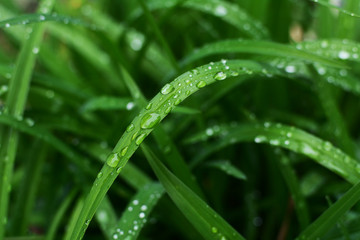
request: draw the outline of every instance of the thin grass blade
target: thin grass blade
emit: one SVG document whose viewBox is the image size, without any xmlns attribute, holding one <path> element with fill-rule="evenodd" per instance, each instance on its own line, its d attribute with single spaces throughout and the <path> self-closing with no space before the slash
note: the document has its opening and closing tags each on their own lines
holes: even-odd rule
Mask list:
<svg viewBox="0 0 360 240">
<path fill-rule="evenodd" d="M 142 149 L 153 170 L 163 185 L 170 197 L 182 212 L 204 238 L 209 240 L 214 239 L 224 239 L 243 240 L 244 238 L 235 230 L 219 215 L 212 209 L 168 170 L 146 145 L 142 145 Z"/>
</svg>

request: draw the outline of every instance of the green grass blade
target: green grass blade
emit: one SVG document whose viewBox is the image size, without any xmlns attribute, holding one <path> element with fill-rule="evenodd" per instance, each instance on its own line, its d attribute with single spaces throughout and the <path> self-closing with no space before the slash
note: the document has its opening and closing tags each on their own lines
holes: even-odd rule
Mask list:
<svg viewBox="0 0 360 240">
<path fill-rule="evenodd" d="M 262 125 L 258 124 L 245 124 L 235 127 L 228 126 L 221 129 L 221 133 L 222 131 L 229 133 L 219 139 L 197 157 L 192 164 L 195 165 L 201 162 L 211 153 L 227 146 L 238 142 L 249 141 L 257 143 L 266 143 L 273 146 L 285 148 L 304 155 L 312 159 L 316 162 L 337 174 L 353 184 L 357 183 L 360 179 L 360 164 L 330 143 L 294 127 L 291 127 L 280 124 L 275 124 L 266 122 Z M 209 136 L 205 133 L 201 133 L 202 137 L 205 141 Z M 213 136 L 217 136 L 215 130 Z"/>
<path fill-rule="evenodd" d="M 24 43 L 18 56 L 13 76 L 10 82 L 8 95 L 7 95 L 5 112 L 17 118 L 22 117 L 24 110 L 30 85 L 30 81 L 36 58 L 45 27 L 43 24 L 38 24 L 33 27 L 32 31 L 28 36 L 28 40 Z M 1 126 L 0 133 L 0 184 L 0 240 L 5 236 L 5 228 L 7 221 L 9 198 L 9 189 L 11 189 L 11 182 L 19 137 L 17 132 L 12 129 Z M 40 13 L 48 13 L 52 8 L 54 1 L 52 0 L 45 0 L 40 3 L 38 11 Z"/>
<path fill-rule="evenodd" d="M 176 147 L 172 142 L 171 138 L 167 134 L 164 129 L 160 126 L 159 128 L 155 129 L 154 134 L 155 139 L 160 148 L 167 157 L 166 159 L 168 159 L 167 163 L 171 169 L 180 179 L 198 194 L 202 194 L 201 189 L 195 181 L 184 159 L 180 154 Z M 136 83 L 130 75 L 125 68 L 121 67 L 123 78 L 133 97 L 138 105 L 148 110 L 152 108 L 152 103 L 147 103 L 147 101 L 143 94 L 140 90 Z"/>
<path fill-rule="evenodd" d="M 332 129 L 334 129 L 334 136 L 336 140 L 337 145 L 347 153 L 351 156 L 355 156 L 355 148 L 351 138 L 347 129 L 347 127 L 342 116 L 335 97 L 334 90 L 330 84 L 325 81 L 316 81 L 317 90 L 320 101 Z M 316 73 L 315 69 L 313 69 L 313 74 L 314 78 L 321 78 L 322 76 Z"/>
<path fill-rule="evenodd" d="M 124 168 L 122 170 L 118 176 L 135 189 L 139 190 L 140 189 L 151 182 L 151 178 L 148 176 L 134 164 L 130 162 L 128 162 Z M 81 144 L 81 149 L 82 149 L 95 158 L 99 159 L 102 163 L 105 163 L 108 152 L 110 152 L 110 149 L 104 147 L 97 143 L 91 144 Z"/>
<path fill-rule="evenodd" d="M 87 111 L 106 110 L 129 110 L 134 109 L 135 105 L 131 100 L 130 98 L 126 98 L 107 96 L 100 96 L 102 97 L 97 97 L 89 99 L 82 107 L 82 111 Z"/>
<path fill-rule="evenodd" d="M 37 192 L 39 188 L 41 177 L 48 147 L 47 145 L 40 141 L 36 141 L 32 147 L 32 151 L 30 151 L 31 156 L 27 160 L 25 164 L 25 172 L 23 180 L 23 183 L 18 191 L 18 196 L 14 204 L 16 208 L 12 217 L 12 222 L 10 230 L 13 235 L 26 235 L 29 227 L 29 223 L 31 219 L 32 211 L 33 210 Z"/>
<path fill-rule="evenodd" d="M 177 178 L 170 172 L 152 152 L 149 148 L 142 144 L 142 149 L 151 166 L 172 200 L 203 237 L 208 240 L 215 239 L 245 239 L 236 231 L 219 215 Z"/>
<path fill-rule="evenodd" d="M 312 239 L 317 239 L 325 234 L 332 226 L 336 224 L 339 218 L 352 207 L 360 200 L 360 183 L 357 183 L 349 190 L 335 203 L 329 208 L 319 217 L 306 229 L 303 231 L 297 239 L 299 240 Z"/>
<path fill-rule="evenodd" d="M 337 6 L 333 5 L 328 2 L 324 0 L 310 0 L 316 3 L 320 4 L 329 8 L 333 8 L 336 9 L 341 12 L 349 16 L 353 17 L 360 18 L 360 15 L 359 15 L 355 13 L 344 9 Z M 341 26 L 343 26 L 342 24 Z"/>
<path fill-rule="evenodd" d="M 205 57 L 216 54 L 235 53 L 247 53 L 265 55 L 269 56 L 278 57 L 292 58 L 298 60 L 304 60 L 310 62 L 315 62 L 322 63 L 329 66 L 338 67 L 344 66 L 344 64 L 338 61 L 332 60 L 309 52 L 300 50 L 290 45 L 281 44 L 269 41 L 251 40 L 247 40 L 242 39 L 238 40 L 229 40 L 217 41 L 217 42 L 208 44 L 197 50 L 195 52 L 184 59 L 183 63 L 186 64 Z"/>
<path fill-rule="evenodd" d="M 155 35 L 158 39 L 161 45 L 167 54 L 168 57 L 174 68 L 175 69 L 178 71 L 180 70 L 177 62 L 175 57 L 168 44 L 164 37 L 164 36 L 161 32 L 160 28 L 159 28 L 147 6 L 144 2 L 143 0 L 138 0 L 139 3 L 151 27 L 151 28 Z"/>
<path fill-rule="evenodd" d="M 79 19 L 71 18 L 73 17 L 59 15 L 55 14 L 43 14 L 36 13 L 32 14 L 27 14 L 8 19 L 1 21 L 0 22 L 0 28 L 8 28 L 12 26 L 21 25 L 25 25 L 29 24 L 42 22 L 53 21 L 62 23 L 67 24 L 71 23 L 72 24 L 85 26 L 89 26 L 88 24 Z"/>
<path fill-rule="evenodd" d="M 354 41 L 346 39 L 321 39 L 323 40 L 310 41 L 306 41 L 296 44 L 296 48 L 302 50 L 315 54 L 320 55 L 325 58 L 339 59 L 344 60 L 350 60 L 360 62 L 360 44 Z"/>
<path fill-rule="evenodd" d="M 263 73 L 264 67 L 261 65 L 251 61 L 231 60 L 233 61 L 223 61 L 202 66 L 185 73 L 181 75 L 172 82 L 164 86 L 159 94 L 154 97 L 149 103 L 151 107 L 143 109 L 140 113 L 127 128 L 126 132 L 121 137 L 112 152 L 108 157 L 106 163 L 101 170 L 100 177 L 96 179 L 85 202 L 84 206 L 72 234 L 66 239 L 73 240 L 81 239 L 98 206 L 117 176 L 135 151 L 144 140 L 152 131 L 157 124 L 170 113 L 172 109 L 192 94 L 205 87 L 210 84 L 230 78 L 235 76 L 244 75 L 252 76 L 254 74 L 259 74 Z"/>
<path fill-rule="evenodd" d="M 126 239 L 133 240 L 137 239 L 142 229 L 149 220 L 149 216 L 152 210 L 164 193 L 164 189 L 162 185 L 158 183 L 150 183 L 139 190 L 135 196 L 130 200 L 128 205 L 122 215 L 120 219 L 114 229 L 112 229 L 113 233 L 110 239 Z"/>
<path fill-rule="evenodd" d="M 233 26 L 250 37 L 256 39 L 265 39 L 269 38 L 268 32 L 266 28 L 259 22 L 252 18 L 243 10 L 239 8 L 236 4 L 224 1 L 218 0 L 206 0 L 190 1 L 168 0 L 166 2 L 159 0 L 152 0 L 148 2 L 149 9 L 153 10 L 157 9 L 170 8 L 175 6 L 178 4 L 183 7 L 196 10 L 212 15 L 221 19 L 229 24 Z M 137 16 L 140 12 L 136 12 L 133 16 Z"/>
<path fill-rule="evenodd" d="M 63 239 L 70 239 L 70 234 L 73 232 L 76 225 L 76 222 L 79 217 L 84 204 L 84 200 L 83 198 L 79 198 L 77 201 L 75 206 L 69 219 L 67 223 L 66 232 Z"/>
<path fill-rule="evenodd" d="M 113 235 L 112 234 L 113 230 L 116 226 L 117 221 L 117 217 L 114 209 L 108 197 L 106 195 L 105 197 L 99 206 L 99 207 L 95 215 L 95 217 L 100 226 L 101 229 L 104 235 L 108 239 L 113 239 Z"/>
<path fill-rule="evenodd" d="M 53 147 L 70 159 L 71 159 L 85 172 L 94 174 L 94 170 L 90 167 L 86 160 L 66 144 L 62 141 L 44 129 L 35 125 L 35 126 L 30 125 L 24 120 L 17 120 L 10 116 L 6 114 L 0 114 L 0 123 L 7 125 L 17 130 L 28 134 L 36 137 L 46 142 Z"/>
<path fill-rule="evenodd" d="M 285 154 L 280 151 L 276 153 L 276 161 L 281 172 L 285 180 L 291 194 L 292 198 L 294 202 L 297 215 L 301 228 L 301 229 L 305 229 L 309 225 L 310 221 L 309 211 L 303 194 L 301 191 L 300 185 L 297 177 L 295 173 L 294 169 L 291 165 L 290 160 Z"/>
<path fill-rule="evenodd" d="M 51 240 L 55 239 L 56 233 L 60 225 L 62 219 L 63 219 L 66 212 L 70 206 L 71 203 L 74 199 L 76 194 L 76 190 L 73 190 L 66 198 L 62 203 L 60 206 L 53 219 L 50 226 L 45 238 L 47 240 Z"/>
<path fill-rule="evenodd" d="M 59 24 L 49 23 L 52 26 L 49 29 L 50 34 L 63 41 L 80 53 L 85 59 L 106 76 L 106 81 L 108 81 L 109 85 L 119 90 L 123 89 L 122 83 L 118 79 L 117 73 L 114 71 L 111 65 L 110 56 L 77 30 L 64 25 Z"/>
<path fill-rule="evenodd" d="M 222 160 L 218 161 L 213 161 L 206 165 L 210 167 L 216 168 L 226 173 L 227 175 L 232 176 L 240 180 L 246 180 L 247 178 L 245 174 L 240 170 L 231 164 L 231 162 L 225 160 Z"/>
</svg>

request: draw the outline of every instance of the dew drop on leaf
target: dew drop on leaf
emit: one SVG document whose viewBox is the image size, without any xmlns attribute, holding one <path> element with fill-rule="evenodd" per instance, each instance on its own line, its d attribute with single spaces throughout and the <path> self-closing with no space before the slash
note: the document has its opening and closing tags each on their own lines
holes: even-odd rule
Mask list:
<svg viewBox="0 0 360 240">
<path fill-rule="evenodd" d="M 128 132 L 132 132 L 130 131 L 134 130 L 135 127 L 134 124 L 131 123 L 127 128 L 126 131 Z"/>
<path fill-rule="evenodd" d="M 167 84 L 161 89 L 161 93 L 164 95 L 166 95 L 172 92 L 173 90 L 174 92 L 174 88 L 171 84 Z"/>
<path fill-rule="evenodd" d="M 219 72 L 215 74 L 214 79 L 219 81 L 224 80 L 228 77 L 227 76 L 226 73 L 222 72 Z"/>
<path fill-rule="evenodd" d="M 108 166 L 113 168 L 117 166 L 120 161 L 120 158 L 118 154 L 116 153 L 111 153 L 107 158 L 106 162 Z"/>
<path fill-rule="evenodd" d="M 140 145 L 146 137 L 146 134 L 142 134 L 140 135 L 136 138 L 135 143 L 138 145 Z"/>
<path fill-rule="evenodd" d="M 208 84 L 204 81 L 200 81 L 195 85 L 199 88 L 202 88 L 206 86 Z"/>
<path fill-rule="evenodd" d="M 140 124 L 142 129 L 150 129 L 152 128 L 160 122 L 161 118 L 159 114 L 155 113 L 148 113 L 143 116 L 143 117 Z"/>
</svg>

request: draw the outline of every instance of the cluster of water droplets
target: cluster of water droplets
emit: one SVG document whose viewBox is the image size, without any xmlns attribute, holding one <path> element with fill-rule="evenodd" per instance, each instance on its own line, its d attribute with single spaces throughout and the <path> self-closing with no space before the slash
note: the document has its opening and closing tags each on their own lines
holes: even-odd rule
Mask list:
<svg viewBox="0 0 360 240">
<path fill-rule="evenodd" d="M 304 42 L 296 44 L 296 48 L 307 51 L 326 57 L 336 58 L 344 60 L 350 60 L 359 61 L 360 47 L 358 43 L 345 39 L 343 40 L 331 40 L 309 41 Z"/>
<path fill-rule="evenodd" d="M 267 122 L 261 127 L 263 134 L 258 135 L 254 138 L 254 142 L 259 143 L 269 143 L 270 145 L 283 147 L 305 155 L 311 158 L 335 172 L 346 178 L 348 177 L 353 178 L 360 178 L 360 165 L 339 149 L 334 147 L 330 142 L 321 140 L 314 137 L 292 127 L 287 127 L 280 124 L 274 124 Z M 350 176 L 349 171 L 351 171 L 352 176 Z"/>
</svg>

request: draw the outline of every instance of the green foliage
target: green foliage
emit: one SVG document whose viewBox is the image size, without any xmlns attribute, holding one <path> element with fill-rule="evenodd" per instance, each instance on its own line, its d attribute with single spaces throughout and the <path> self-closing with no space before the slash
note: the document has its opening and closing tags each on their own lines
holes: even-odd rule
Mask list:
<svg viewBox="0 0 360 240">
<path fill-rule="evenodd" d="M 67 240 L 92 239 L 212 239 L 216 240 L 257 239 L 358 239 L 360 210 L 358 203 L 360 196 L 359 132 L 360 58 L 358 1 L 352 0 L 341 1 L 341 6 L 325 0 L 291 1 L 245 0 L 174 0 L 102 1 L 98 2 L 42 0 L 38 3 L 3 0 L 0 5 L 0 239 L 63 239 Z"/>
</svg>

